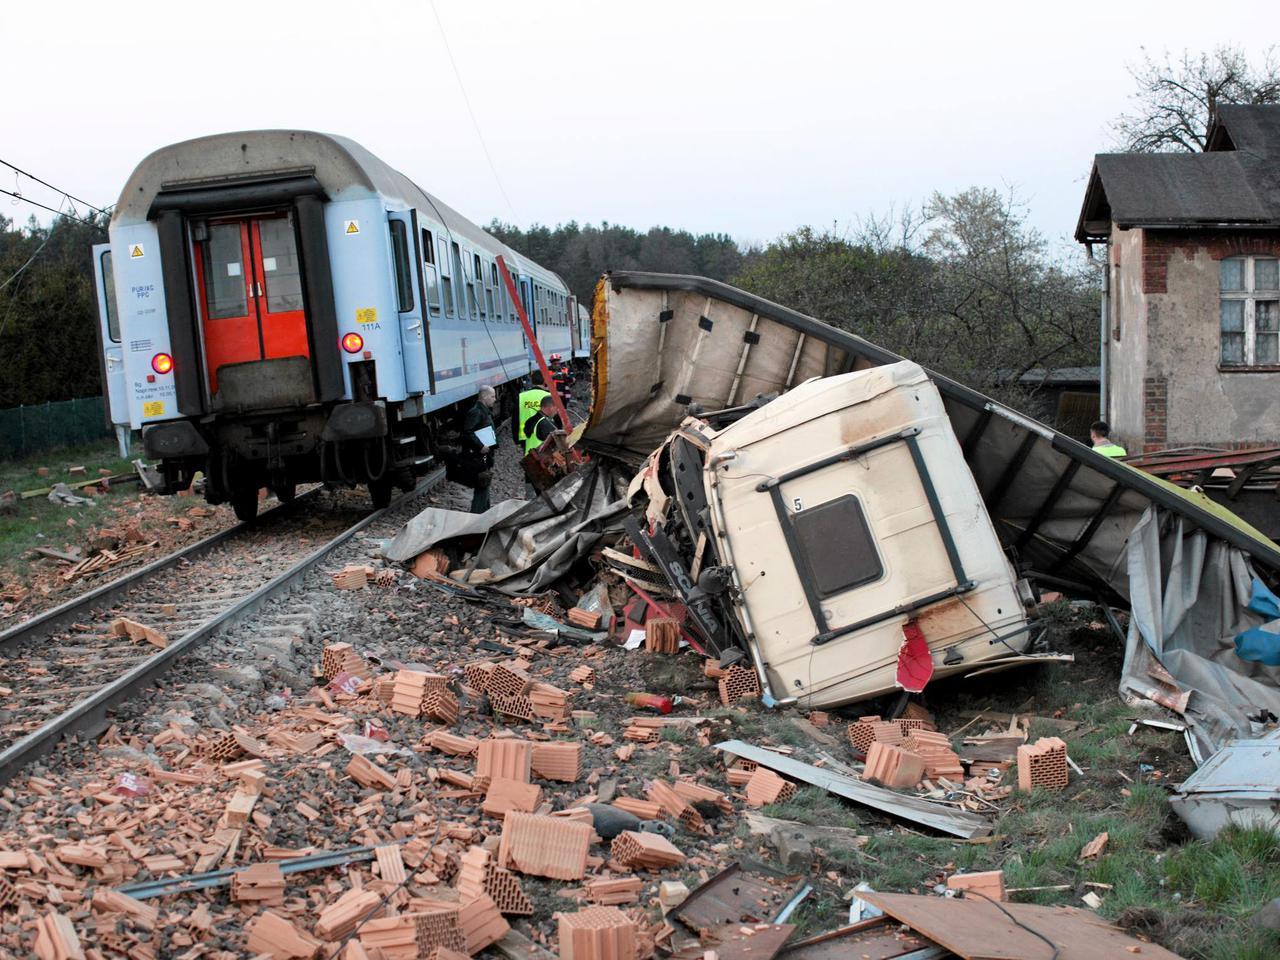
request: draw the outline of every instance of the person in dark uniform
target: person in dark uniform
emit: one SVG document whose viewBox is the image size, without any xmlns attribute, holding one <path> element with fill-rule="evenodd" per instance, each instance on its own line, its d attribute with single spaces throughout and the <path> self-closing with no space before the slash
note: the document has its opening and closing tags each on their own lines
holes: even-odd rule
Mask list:
<svg viewBox="0 0 1280 960">
<path fill-rule="evenodd" d="M 560 398 L 563 405 L 567 408 L 571 398 L 571 387 L 573 379 L 567 365 L 559 354 L 553 354 L 551 367 L 556 391 Z"/>
<path fill-rule="evenodd" d="M 473 489 L 473 495 L 470 512 L 483 513 L 491 507 L 490 490 L 497 441 L 492 412 L 497 402 L 496 394 L 492 386 L 483 386 L 479 390 L 475 404 L 467 411 L 462 420 L 460 442 L 462 449 L 459 459 L 463 476 L 459 481 Z"/>
</svg>

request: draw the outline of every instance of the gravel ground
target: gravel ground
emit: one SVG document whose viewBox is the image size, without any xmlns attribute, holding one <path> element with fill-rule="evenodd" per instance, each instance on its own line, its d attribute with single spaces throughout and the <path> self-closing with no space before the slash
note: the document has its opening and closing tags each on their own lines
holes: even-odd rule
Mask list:
<svg viewBox="0 0 1280 960">
<path fill-rule="evenodd" d="M 390 712 L 369 694 L 326 702 L 313 674 L 326 644 L 349 642 L 370 660 L 407 663 L 457 678 L 467 661 L 505 658 L 481 645 L 497 643 L 515 650 L 502 624 L 520 612 L 501 601 L 476 604 L 400 570 L 393 586 L 337 591 L 329 576 L 351 563 L 381 567 L 376 548 L 425 505 L 466 509 L 471 491 L 449 483 L 372 526 L 334 553 L 289 599 L 217 636 L 177 664 L 154 689 L 123 706 L 108 730 L 92 742 L 65 742 L 0 791 L 0 849 L 26 853 L 28 865 L 5 870 L 16 901 L 0 922 L 0 949 L 6 957 L 32 953 L 36 919 L 53 909 L 70 918 L 84 947 L 142 957 L 238 957 L 248 955 L 245 927 L 259 909 L 233 902 L 226 887 L 147 901 L 160 909 L 155 925 L 90 905 L 95 889 L 192 872 L 201 856 L 211 851 L 238 783 L 200 755 L 201 748 L 234 729 L 261 742 L 268 782 L 234 854 L 217 865 L 240 867 L 282 855 L 385 842 L 408 835 L 431 838 L 438 822 L 475 828 L 475 839 L 497 839 L 501 822 L 481 814 L 479 797 L 456 798 L 437 771 L 473 772 L 475 759 L 430 751 L 421 740 L 440 725 Z M 708 743 L 720 738 L 685 729 L 640 747 L 626 763 L 616 757 L 630 709 L 620 695 L 656 682 L 694 698 L 685 715 L 715 704 L 716 725 L 727 725 L 735 711 L 721 710 L 693 658 L 657 660 L 607 647 L 552 647 L 544 640 L 531 648 L 534 678 L 573 692 L 572 709 L 585 712 L 569 733 L 544 734 L 536 724 L 516 723 L 507 732 L 536 739 L 581 739 L 584 745 L 583 779 L 573 784 L 539 781 L 544 800 L 560 810 L 608 792 L 643 799 L 646 778 L 679 775 L 725 786 Z M 281 913 L 309 932 L 320 909 L 352 885 L 378 883 L 371 862 L 290 876 Z M 391 774 L 407 770 L 411 787 L 386 792 L 363 788 L 343 772 L 351 756 L 336 740 L 338 733 L 360 733 L 371 719 L 389 735 L 385 753 L 373 758 Z M 554 911 L 577 908 L 564 883 L 521 876 L 522 885 L 537 907 L 533 917 L 513 922 L 535 940 L 554 945 Z M 664 875 L 686 877 L 690 887 L 713 874 L 741 839 L 677 833 L 675 841 L 689 858 L 684 868 Z M 499 449 L 493 499 L 524 494 L 517 453 L 507 440 Z M 452 732 L 484 738 L 503 725 L 466 694 Z M 399 895 L 451 899 L 426 862 Z M 323 731 L 325 743 L 298 756 L 282 746 L 282 734 Z M 148 778 L 149 792 L 139 798 L 112 793 L 122 773 Z M 585 662 L 598 670 L 594 690 L 570 682 L 568 673 Z M 451 838 L 439 840 L 437 855 L 462 853 L 468 844 Z M 650 874 L 640 902 L 649 903 L 662 876 Z M 204 775 L 199 782 L 172 782 L 171 773 Z M 182 867 L 151 859 L 171 853 Z M 300 802 L 320 813 L 310 817 L 297 809 Z M 604 860 L 609 852 L 602 844 L 590 852 Z M 83 865 L 85 846 L 97 856 Z"/>
</svg>

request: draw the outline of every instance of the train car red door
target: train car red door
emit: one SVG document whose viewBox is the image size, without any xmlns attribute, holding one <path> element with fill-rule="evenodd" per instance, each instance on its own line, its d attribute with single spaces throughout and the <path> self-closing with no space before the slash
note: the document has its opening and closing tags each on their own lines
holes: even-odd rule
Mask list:
<svg viewBox="0 0 1280 960">
<path fill-rule="evenodd" d="M 212 394 L 217 392 L 217 370 L 227 364 L 295 356 L 310 356 L 296 242 L 291 219 L 287 215 L 223 220 L 208 223 L 196 241 L 196 270 L 204 317 L 205 348 Z"/>
</svg>

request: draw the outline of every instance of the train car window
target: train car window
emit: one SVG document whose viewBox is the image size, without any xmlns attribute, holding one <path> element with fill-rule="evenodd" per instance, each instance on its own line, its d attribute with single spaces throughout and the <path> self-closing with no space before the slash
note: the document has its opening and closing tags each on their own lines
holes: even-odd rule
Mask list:
<svg viewBox="0 0 1280 960">
<path fill-rule="evenodd" d="M 434 241 L 431 231 L 425 228 L 421 228 L 421 242 L 424 262 L 435 265 Z"/>
<path fill-rule="evenodd" d="M 263 273 L 268 312 L 274 313 L 303 310 L 303 300 L 299 262 L 292 221 L 288 218 L 262 219 L 258 224 Z"/>
<path fill-rule="evenodd" d="M 452 261 L 452 272 L 454 280 L 454 291 L 456 295 L 458 314 L 460 318 L 466 318 L 467 312 L 465 298 L 466 277 L 463 270 L 460 247 L 454 241 L 451 245 Z"/>
<path fill-rule="evenodd" d="M 121 343 L 118 314 L 116 307 L 114 284 L 114 278 L 112 270 L 112 252 L 108 250 L 103 252 L 100 260 L 104 286 L 104 295 L 106 308 L 108 336 L 115 343 Z"/>
<path fill-rule="evenodd" d="M 243 250 L 240 223 L 226 223 L 210 225 L 208 239 L 201 244 L 209 320 L 244 317 L 248 312 L 246 283 L 243 274 Z"/>
<path fill-rule="evenodd" d="M 392 243 L 399 311 L 407 312 L 413 309 L 413 298 L 407 232 L 405 222 L 393 219 L 389 224 Z"/>
<path fill-rule="evenodd" d="M 437 238 L 438 248 L 438 265 L 441 277 L 442 297 L 444 311 L 447 317 L 454 317 L 454 295 L 450 262 L 447 247 L 443 238 Z"/>
</svg>

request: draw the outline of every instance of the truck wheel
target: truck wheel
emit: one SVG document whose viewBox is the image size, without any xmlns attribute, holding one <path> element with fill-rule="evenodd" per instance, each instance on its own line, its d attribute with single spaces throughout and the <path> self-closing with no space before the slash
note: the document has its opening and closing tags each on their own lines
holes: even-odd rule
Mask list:
<svg viewBox="0 0 1280 960">
<path fill-rule="evenodd" d="M 257 488 L 251 489 L 238 489 L 232 492 L 230 499 L 235 515 L 240 521 L 248 523 L 256 519 L 258 508 L 258 493 Z"/>
</svg>

